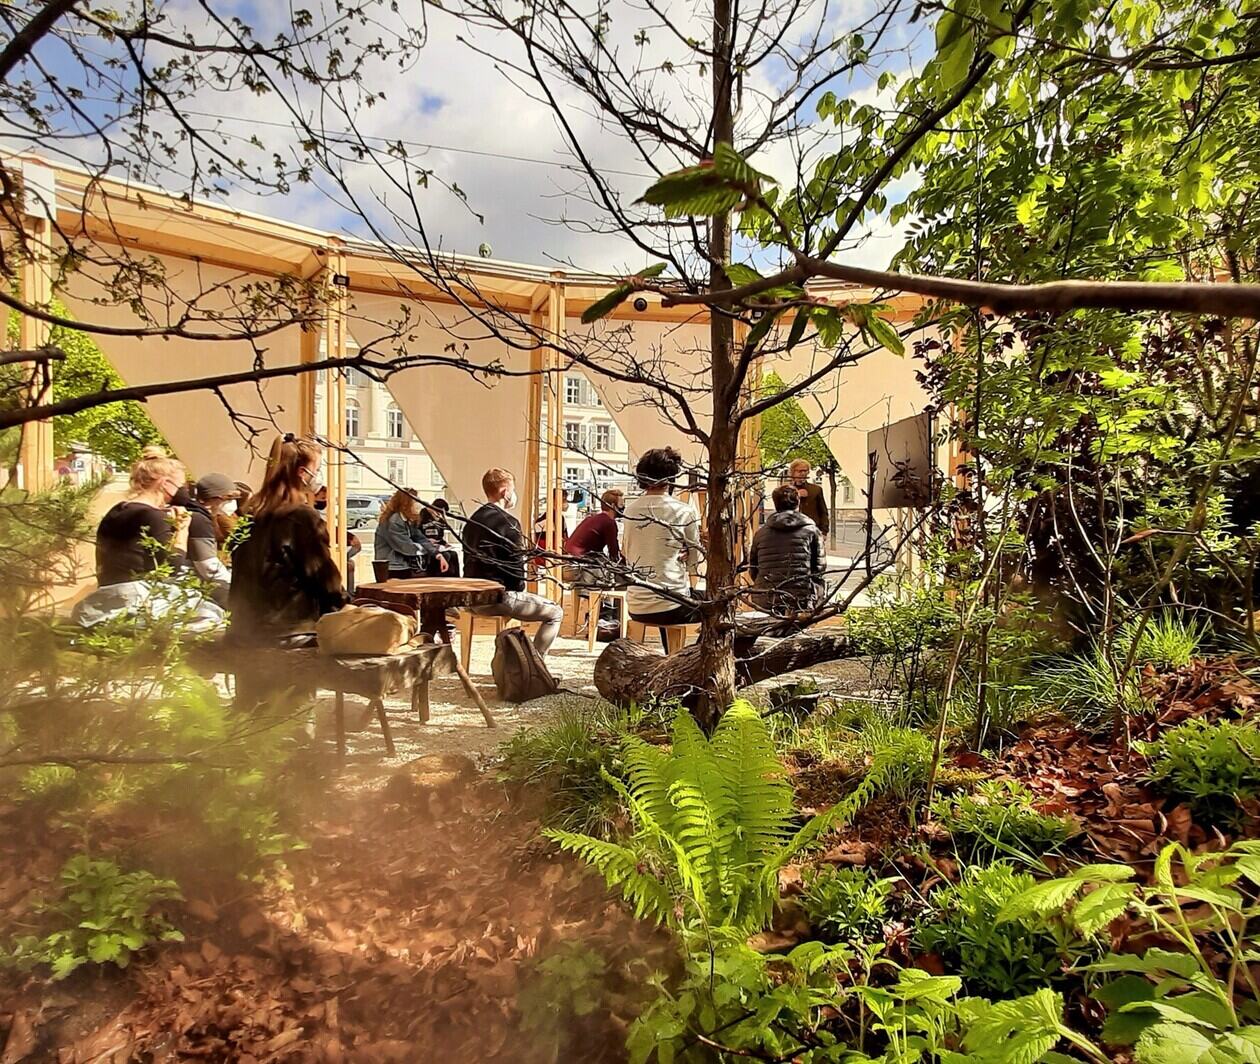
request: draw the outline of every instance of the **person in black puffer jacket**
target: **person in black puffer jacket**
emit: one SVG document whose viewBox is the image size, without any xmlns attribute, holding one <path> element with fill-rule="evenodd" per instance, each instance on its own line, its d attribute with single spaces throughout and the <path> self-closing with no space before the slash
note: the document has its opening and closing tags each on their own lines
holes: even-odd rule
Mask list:
<svg viewBox="0 0 1260 1064">
<path fill-rule="evenodd" d="M 810 609 L 824 589 L 822 575 L 825 569 L 825 554 L 819 529 L 812 519 L 799 512 L 799 497 L 796 488 L 789 484 L 776 488 L 772 495 L 776 511 L 754 535 L 750 551 L 749 564 L 754 583 L 754 600 L 761 608 L 782 616 Z"/>
</svg>

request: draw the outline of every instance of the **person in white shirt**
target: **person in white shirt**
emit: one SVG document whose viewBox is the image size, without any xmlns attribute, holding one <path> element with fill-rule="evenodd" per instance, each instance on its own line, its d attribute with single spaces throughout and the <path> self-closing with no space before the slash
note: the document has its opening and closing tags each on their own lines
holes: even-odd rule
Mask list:
<svg viewBox="0 0 1260 1064">
<path fill-rule="evenodd" d="M 649 450 L 643 454 L 636 466 L 636 479 L 645 493 L 625 505 L 622 545 L 623 558 L 634 579 L 652 586 L 631 585 L 627 592 L 627 605 L 632 619 L 648 625 L 697 624 L 700 618 L 699 604 L 694 600 L 691 578 L 697 571 L 701 556 L 698 515 L 692 507 L 672 497 L 674 484 L 682 470 L 682 459 L 677 450 L 668 447 Z"/>
</svg>

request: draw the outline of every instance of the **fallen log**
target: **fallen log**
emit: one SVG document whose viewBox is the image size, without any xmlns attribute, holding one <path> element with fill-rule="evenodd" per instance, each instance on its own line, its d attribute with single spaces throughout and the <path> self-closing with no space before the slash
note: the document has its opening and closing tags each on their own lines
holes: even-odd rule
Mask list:
<svg viewBox="0 0 1260 1064">
<path fill-rule="evenodd" d="M 693 705 L 703 685 L 698 645 L 690 646 L 667 658 L 650 646 L 619 638 L 608 645 L 597 660 L 594 672 L 594 683 L 602 697 L 616 704 L 623 705 L 676 698 L 689 707 Z M 744 687 L 775 676 L 828 661 L 859 656 L 862 652 L 844 629 L 832 629 L 821 632 L 807 632 L 781 638 L 763 636 L 755 639 L 736 639 L 736 686 Z"/>
</svg>

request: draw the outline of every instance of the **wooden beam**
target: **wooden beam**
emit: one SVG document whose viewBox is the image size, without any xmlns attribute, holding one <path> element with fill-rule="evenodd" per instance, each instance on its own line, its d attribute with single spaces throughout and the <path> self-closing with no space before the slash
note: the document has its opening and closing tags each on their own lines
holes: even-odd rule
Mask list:
<svg viewBox="0 0 1260 1064">
<path fill-rule="evenodd" d="M 544 350 L 540 347 L 534 347 L 530 352 L 529 394 L 526 420 L 527 430 L 525 468 L 523 472 L 522 483 L 521 517 L 526 534 L 532 539 L 534 528 L 539 516 L 540 468 L 542 462 L 544 387 Z M 536 306 L 530 313 L 530 324 L 536 332 L 542 334 L 544 325 L 544 317 L 541 309 Z M 537 591 L 537 580 L 531 580 L 531 590 Z"/>
<path fill-rule="evenodd" d="M 346 463 L 343 451 L 346 441 L 345 429 L 346 379 L 344 371 L 336 370 L 325 373 L 325 436 L 330 444 L 325 463 L 328 500 L 325 512 L 333 557 L 342 572 L 346 573 Z M 326 359 L 344 359 L 347 352 L 347 292 L 345 288 L 331 283 L 326 286 L 324 329 Z M 344 273 L 345 264 L 343 250 L 338 242 L 328 247 L 326 266 L 330 276 Z"/>
<path fill-rule="evenodd" d="M 28 214 L 23 223 L 27 251 L 20 264 L 19 281 L 23 303 L 42 309 L 49 307 L 52 295 L 49 268 L 49 246 L 50 227 L 46 216 Z M 19 485 L 27 491 L 42 492 L 51 489 L 55 481 L 54 431 L 52 420 L 27 423 L 22 427 L 18 459 Z M 41 348 L 49 341 L 50 325 L 34 316 L 21 314 L 18 323 L 18 348 L 25 351 Z M 53 363 L 45 362 L 29 365 L 32 384 L 27 394 L 27 401 L 31 406 L 51 401 Z"/>
<path fill-rule="evenodd" d="M 558 350 L 547 351 L 547 365 L 550 370 L 547 379 L 547 392 L 549 407 L 548 430 L 548 518 L 546 528 L 546 546 L 548 551 L 559 553 L 563 551 L 564 488 L 563 484 L 565 440 L 564 423 L 564 402 L 563 357 Z M 552 276 L 547 303 L 548 319 L 547 327 L 549 337 L 557 347 L 561 346 L 565 329 L 565 303 L 563 273 L 556 271 Z M 551 581 L 545 593 L 558 601 L 563 601 L 562 589 L 557 582 Z"/>
</svg>

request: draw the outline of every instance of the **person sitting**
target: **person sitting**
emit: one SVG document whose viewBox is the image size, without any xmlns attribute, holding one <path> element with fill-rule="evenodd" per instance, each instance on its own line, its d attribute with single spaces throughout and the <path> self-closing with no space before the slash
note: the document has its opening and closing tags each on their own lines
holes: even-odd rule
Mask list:
<svg viewBox="0 0 1260 1064">
<path fill-rule="evenodd" d="M 696 574 L 701 555 L 698 513 L 691 507 L 671 496 L 675 482 L 682 470 L 682 457 L 676 449 L 668 447 L 646 451 L 636 465 L 635 477 L 645 494 L 630 501 L 625 507 L 622 546 L 623 559 L 638 582 L 633 582 L 626 593 L 630 618 L 646 625 L 660 626 L 699 623 L 700 611 L 691 586 L 691 577 Z M 661 639 L 668 652 L 666 637 L 662 628 Z"/>
<path fill-rule="evenodd" d="M 750 573 L 754 581 L 753 601 L 775 615 L 785 616 L 810 609 L 823 592 L 822 575 L 825 569 L 825 555 L 820 531 L 815 522 L 799 511 L 800 497 L 796 484 L 784 484 L 772 491 L 772 498 L 776 511 L 753 536 L 749 557 Z"/>
<path fill-rule="evenodd" d="M 352 597 L 355 591 L 355 569 L 354 560 L 361 551 L 361 543 L 356 535 L 347 528 L 345 535 L 347 571 L 345 575 L 345 582 L 347 591 Z M 314 507 L 320 514 L 322 519 L 326 519 L 327 502 L 328 494 L 326 485 L 321 485 L 314 497 Z"/>
<path fill-rule="evenodd" d="M 460 577 L 460 564 L 458 552 L 447 541 L 447 534 L 449 530 L 445 515 L 449 510 L 449 504 L 443 499 L 435 499 L 433 503 L 422 508 L 419 526 L 420 533 L 437 548 L 428 563 L 426 575 Z"/>
<path fill-rule="evenodd" d="M 617 520 L 624 506 L 625 493 L 618 489 L 609 489 L 600 496 L 600 512 L 590 514 L 580 522 L 564 543 L 564 552 L 577 559 L 588 558 L 588 563 L 579 565 L 577 582 L 579 586 L 606 586 L 611 582 L 605 564 L 621 561 L 621 553 L 618 537 Z M 598 560 L 590 557 L 599 554 Z"/>
<path fill-rule="evenodd" d="M 197 486 L 184 483 L 172 500 L 173 504 L 187 511 L 189 518 L 187 557 L 189 565 L 198 576 L 209 585 L 210 597 L 219 605 L 226 608 L 231 575 L 230 570 L 220 557 L 217 531 L 212 511 L 199 500 L 200 493 Z"/>
<path fill-rule="evenodd" d="M 273 443 L 261 489 L 248 500 L 247 515 L 250 519 L 247 533 L 232 552 L 231 615 L 230 637 L 255 644 L 310 645 L 318 618 L 343 607 L 349 600 L 330 550 L 326 525 L 312 504 L 324 453 L 317 442 L 287 434 Z"/>
<path fill-rule="evenodd" d="M 381 510 L 374 541 L 373 565 L 379 580 L 416 578 L 424 576 L 429 561 L 437 552 L 436 546 L 419 531 L 420 507 L 418 499 L 410 490 L 398 489 Z M 383 567 L 385 575 L 381 576 L 381 562 L 386 563 Z"/>
<path fill-rule="evenodd" d="M 214 526 L 215 542 L 218 550 L 224 549 L 238 520 L 238 508 L 242 494 L 240 487 L 224 474 L 208 473 L 196 481 L 195 494 L 197 501 L 209 514 Z"/>
<path fill-rule="evenodd" d="M 187 508 L 173 504 L 185 488 L 185 467 L 158 447 L 146 447 L 130 472 L 129 496 L 109 509 L 98 526 L 96 544 L 96 571 L 98 588 L 76 605 L 72 618 L 86 628 L 116 616 L 133 613 L 143 608 L 156 617 L 176 608 L 191 608 L 190 625 L 207 628 L 223 621 L 222 609 L 174 585 L 162 589 L 154 579 L 155 574 L 169 569 L 175 576 L 187 568 L 191 519 Z"/>
<path fill-rule="evenodd" d="M 506 589 L 501 603 L 472 607 L 473 612 L 482 615 L 514 618 L 524 622 L 541 622 L 534 639 L 534 646 L 545 657 L 559 632 L 564 613 L 559 605 L 525 590 L 525 539 L 520 523 L 509 511 L 518 505 L 513 473 L 494 467 L 483 475 L 482 485 L 487 501 L 466 521 L 463 531 L 463 548 L 465 572 L 468 577 L 495 581 Z"/>
</svg>

